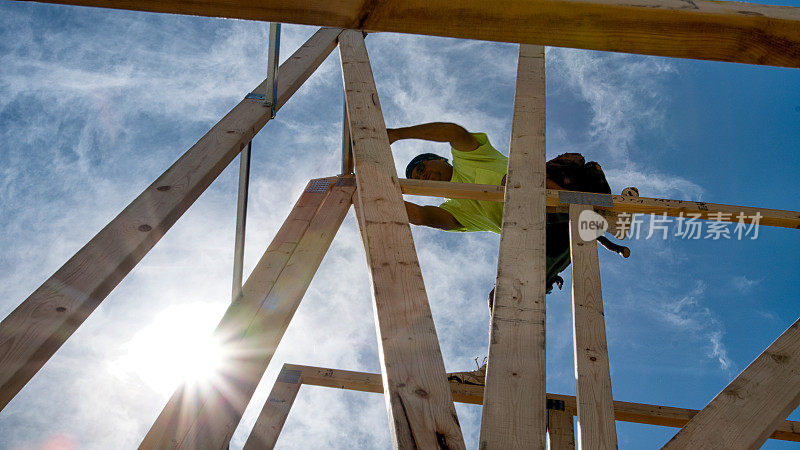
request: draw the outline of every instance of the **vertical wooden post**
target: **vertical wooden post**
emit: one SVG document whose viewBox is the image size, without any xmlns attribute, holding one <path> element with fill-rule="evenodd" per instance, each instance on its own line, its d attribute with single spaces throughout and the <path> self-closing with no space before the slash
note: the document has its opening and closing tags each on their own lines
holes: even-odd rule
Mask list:
<svg viewBox="0 0 800 450">
<path fill-rule="evenodd" d="M 548 426 L 549 450 L 575 450 L 575 437 L 574 430 L 573 413 L 570 411 L 552 410 L 548 410 Z"/>
<path fill-rule="evenodd" d="M 0 323 L 0 410 L 10 401 L 160 239 L 263 126 L 270 119 L 269 112 L 258 100 L 245 99 L 236 106 L 190 149 L 57 271 Z M 279 104 L 283 105 L 324 60 L 332 50 L 340 29 L 321 29 L 280 67 L 282 76 L 278 86 Z M 264 82 L 257 89 L 263 89 Z"/>
<path fill-rule="evenodd" d="M 274 448 L 297 395 L 302 384 L 302 375 L 300 371 L 289 368 L 284 364 L 251 432 L 244 446 L 244 450 L 258 450 Z"/>
<path fill-rule="evenodd" d="M 244 286 L 242 298 L 229 307 L 214 333 L 226 352 L 226 358 L 213 384 L 199 387 L 184 385 L 175 392 L 143 441 L 140 448 L 222 448 L 227 444 L 301 300 L 349 208 L 355 187 L 351 179 L 340 178 L 327 195 L 332 179 L 312 180 L 303 196 L 324 197 L 324 201 L 297 240 L 273 242 L 271 247 L 275 253 L 268 253 L 259 263 Z M 295 221 L 291 216 L 287 227 L 292 228 Z"/>
<path fill-rule="evenodd" d="M 441 448 L 456 449 L 465 447 L 448 383 L 440 350 L 404 205 L 364 41 L 361 31 L 344 31 L 340 36 L 339 44 L 357 180 L 363 238 L 371 276 L 383 380 L 391 426 L 394 448 Z"/>
<path fill-rule="evenodd" d="M 592 212 L 592 207 L 581 205 L 569 205 L 569 219 L 573 285 L 573 322 L 578 424 L 578 437 L 580 448 L 587 449 L 601 448 L 606 449 L 617 448 L 617 443 L 611 381 L 605 326 L 596 239 L 585 241 L 579 235 L 579 219 L 582 211 Z"/>
<path fill-rule="evenodd" d="M 545 247 L 546 194 L 545 185 L 545 87 L 544 50 L 542 46 L 520 45 L 511 142 L 497 277 L 491 322 L 489 353 L 480 438 L 480 449 L 544 448 L 546 440 L 546 389 L 545 340 L 546 336 L 545 277 L 546 268 Z"/>
<path fill-rule="evenodd" d="M 759 448 L 793 410 L 800 406 L 800 319 L 797 320 L 702 410 L 689 421 L 668 443 L 664 448 L 669 449 Z"/>
</svg>

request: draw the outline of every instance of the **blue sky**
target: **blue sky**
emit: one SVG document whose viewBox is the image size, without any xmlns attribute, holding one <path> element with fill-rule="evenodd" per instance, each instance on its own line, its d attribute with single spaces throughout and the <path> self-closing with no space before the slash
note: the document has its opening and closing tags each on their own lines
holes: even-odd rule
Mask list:
<svg viewBox="0 0 800 450">
<path fill-rule="evenodd" d="M 11 2 L 1 3 L 0 16 L 0 315 L 8 314 L 266 76 L 266 25 L 262 23 Z M 795 172 L 800 163 L 800 74 L 799 70 L 547 48 L 548 157 L 574 150 L 602 163 L 614 192 L 636 185 L 644 196 L 800 210 Z M 172 364 L 213 329 L 229 302 L 238 163 L 228 168 L 0 415 L 0 448 L 32 449 L 55 443 L 80 448 L 128 448 L 137 446 L 178 382 Z M 601 249 L 600 260 L 615 399 L 700 409 L 796 319 L 800 238 L 795 230 L 762 227 L 756 240 L 643 239 L 628 241 L 633 254 L 627 261 Z M 388 127 L 440 120 L 458 122 L 472 131 L 485 131 L 496 148 L 508 153 L 516 64 L 516 45 L 378 33 L 366 40 Z M 337 174 L 340 166 L 342 96 L 338 52 L 334 53 L 255 139 L 245 269 L 253 267 L 309 179 Z M 367 270 L 352 213 L 348 214 L 232 441 L 233 449 L 242 446 L 283 362 L 376 372 L 379 368 Z M 470 370 L 487 352 L 488 313 L 485 301 L 495 273 L 499 238 L 487 233 L 457 234 L 414 228 L 413 233 L 448 371 Z M 279 444 L 290 448 L 386 448 L 390 442 L 383 399 L 378 395 L 306 387 L 299 394 Z M 565 271 L 566 289 L 548 296 L 548 392 L 574 394 L 569 270 Z M 621 448 L 657 448 L 672 436 L 677 429 L 617 423 Z M 398 170 L 416 153 L 429 150 L 447 156 L 446 146 L 407 140 L 393 145 Z M 481 408 L 461 405 L 458 409 L 468 447 L 476 447 Z M 281 55 L 286 58 L 314 31 L 313 27 L 283 26 Z M 769 440 L 766 448 L 792 448 L 790 443 Z"/>
</svg>

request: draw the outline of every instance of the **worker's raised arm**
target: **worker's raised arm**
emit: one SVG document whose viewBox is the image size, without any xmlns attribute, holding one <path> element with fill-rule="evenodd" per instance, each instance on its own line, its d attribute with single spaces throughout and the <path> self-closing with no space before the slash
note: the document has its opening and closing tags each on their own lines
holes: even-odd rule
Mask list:
<svg viewBox="0 0 800 450">
<path fill-rule="evenodd" d="M 410 224 L 425 226 L 445 230 L 451 230 L 459 228 L 462 226 L 451 213 L 437 206 L 422 206 L 406 201 L 405 204 L 409 218 Z"/>
<path fill-rule="evenodd" d="M 478 148 L 479 144 L 476 138 L 461 126 L 454 123 L 438 122 L 434 122 L 408 127 L 392 129 L 387 129 L 390 143 L 403 139 L 419 139 L 440 142 L 449 142 L 452 147 L 458 151 L 467 152 L 472 151 Z"/>
</svg>

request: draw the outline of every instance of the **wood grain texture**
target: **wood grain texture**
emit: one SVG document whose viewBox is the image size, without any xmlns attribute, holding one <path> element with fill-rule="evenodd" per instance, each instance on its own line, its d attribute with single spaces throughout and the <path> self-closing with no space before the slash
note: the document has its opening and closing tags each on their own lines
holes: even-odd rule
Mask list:
<svg viewBox="0 0 800 450">
<path fill-rule="evenodd" d="M 602 448 L 606 449 L 617 448 L 617 442 L 611 382 L 604 316 L 596 240 L 586 241 L 582 240 L 578 231 L 578 219 L 581 212 L 592 208 L 582 205 L 571 205 L 569 210 L 573 308 L 573 329 L 578 421 L 578 438 L 581 448 L 590 449 Z"/>
<path fill-rule="evenodd" d="M 548 431 L 549 450 L 575 450 L 575 438 L 573 416 L 572 412 L 553 410 L 548 410 Z"/>
<path fill-rule="evenodd" d="M 287 364 L 286 367 L 302 372 L 303 384 L 376 393 L 382 393 L 381 374 L 375 374 L 301 365 Z M 659 405 L 614 401 L 615 419 L 619 421 L 671 427 L 681 427 L 699 412 L 698 410 Z M 481 405 L 483 401 L 483 386 L 463 384 L 451 381 L 450 385 L 454 400 L 458 402 Z M 775 439 L 800 442 L 800 421 L 782 421 L 769 438 Z M 577 405 L 576 396 L 548 393 L 546 398 L 564 402 L 566 411 L 575 416 Z"/>
<path fill-rule="evenodd" d="M 698 218 L 705 219 L 713 218 L 725 222 L 737 222 L 739 213 L 747 216 L 744 223 L 752 223 L 750 218 L 760 214 L 759 225 L 800 229 L 800 212 L 793 211 L 690 201 L 643 197 L 635 198 L 618 195 L 611 195 L 614 206 L 606 208 L 597 208 L 598 211 L 608 211 L 613 213 L 664 214 L 673 217 L 690 214 L 699 214 Z M 504 201 L 505 190 L 503 186 L 406 179 L 399 179 L 403 194 L 489 201 Z M 567 212 L 569 205 L 559 202 L 558 190 L 547 190 L 547 212 Z"/>
<path fill-rule="evenodd" d="M 261 450 L 274 448 L 297 395 L 302 384 L 300 371 L 289 369 L 284 365 L 269 395 L 243 448 L 245 450 Z"/>
<path fill-rule="evenodd" d="M 358 188 L 359 217 L 372 284 L 373 302 L 377 325 L 378 339 L 392 440 L 395 448 L 465 448 L 450 390 L 445 377 L 444 365 L 399 185 L 367 52 L 361 32 L 345 31 L 340 36 L 340 52 Z"/>
<path fill-rule="evenodd" d="M 501 0 L 489 2 L 482 0 L 382 0 L 366 2 L 359 0 L 165 0 L 43 0 L 49 3 L 55 3 L 218 17 L 223 17 L 357 29 L 368 31 L 384 31 L 598 50 L 793 67 L 800 67 L 800 13 L 798 8 L 706 0 L 644 0 L 637 2 L 622 0 Z"/>
<path fill-rule="evenodd" d="M 265 124 L 269 119 L 269 111 L 256 100 L 243 100 L 80 250 L 0 323 L 0 410 L 4 407 L 74 332 L 117 285 L 148 252 Z M 322 62 L 333 49 L 339 30 L 322 29 L 283 64 L 278 88 L 281 106 L 285 103 L 297 89 Z"/>
<path fill-rule="evenodd" d="M 495 293 L 491 322 L 488 361 L 479 446 L 483 449 L 545 448 L 547 418 L 545 394 L 546 390 L 545 339 L 546 333 L 545 280 L 546 276 L 545 191 L 545 81 L 544 48 L 540 46 L 520 45 L 505 200 Z"/>
<path fill-rule="evenodd" d="M 214 334 L 226 352 L 226 358 L 217 374 L 216 382 L 199 388 L 189 385 L 181 386 L 174 394 L 144 439 L 140 448 L 222 448 L 227 444 L 269 363 L 299 304 L 350 206 L 355 186 L 333 185 L 274 282 L 270 286 L 268 274 L 285 259 L 283 254 L 275 255 L 276 263 L 266 262 L 256 268 L 244 287 L 242 299 L 229 306 Z M 266 289 L 255 290 L 256 282 Z"/>
<path fill-rule="evenodd" d="M 776 427 L 793 411 L 800 405 L 800 319 L 797 320 L 702 410 L 687 423 L 666 445 L 664 449 L 729 449 L 740 448 L 755 449 L 760 448 Z"/>
</svg>

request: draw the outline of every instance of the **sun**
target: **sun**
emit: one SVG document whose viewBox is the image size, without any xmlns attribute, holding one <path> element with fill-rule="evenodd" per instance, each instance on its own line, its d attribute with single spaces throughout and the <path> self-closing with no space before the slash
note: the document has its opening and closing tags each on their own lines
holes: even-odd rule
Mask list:
<svg viewBox="0 0 800 450">
<path fill-rule="evenodd" d="M 123 345 L 121 356 L 110 363 L 109 370 L 118 377 L 128 379 L 135 377 L 160 394 L 168 396 L 182 383 L 199 385 L 213 383 L 222 366 L 226 353 L 222 345 L 213 335 L 213 331 L 222 315 L 223 306 L 206 304 L 188 304 L 168 307 L 147 326 L 135 334 L 130 341 Z"/>
</svg>

